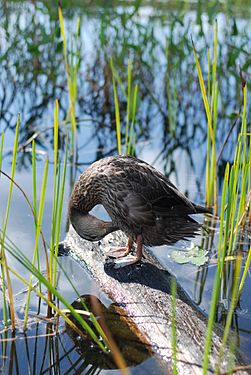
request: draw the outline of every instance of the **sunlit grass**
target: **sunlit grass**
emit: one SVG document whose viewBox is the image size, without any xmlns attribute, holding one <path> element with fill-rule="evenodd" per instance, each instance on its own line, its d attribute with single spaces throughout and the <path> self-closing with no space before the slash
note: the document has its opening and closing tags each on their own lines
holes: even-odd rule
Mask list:
<svg viewBox="0 0 251 375">
<path fill-rule="evenodd" d="M 100 326 L 96 324 L 95 327 L 99 329 L 98 333 L 100 334 L 104 341 L 102 342 L 89 325 L 82 317 L 68 302 L 57 290 L 51 283 L 34 265 L 25 255 L 9 238 L 5 242 L 5 246 L 6 250 L 38 280 L 44 286 L 49 290 L 51 294 L 55 296 L 72 315 L 80 325 L 90 336 L 93 340 L 103 351 L 107 351 L 106 347 L 104 346 L 104 342 L 108 342 Z M 76 332 L 82 336 L 82 331 L 75 326 L 63 311 L 59 308 L 44 295 L 39 289 L 33 286 L 31 280 L 29 282 L 24 279 L 21 275 L 12 268 L 8 267 L 8 271 L 12 272 L 15 276 L 32 290 L 41 298 L 58 314 L 63 317 L 63 318 Z M 90 314 L 90 318 L 92 317 Z"/>
<path fill-rule="evenodd" d="M 5 239 L 10 208 L 13 189 L 13 183 L 14 182 L 10 181 L 8 198 L 5 213 L 4 219 L 2 227 L 2 231 L 0 235 L 1 244 L 0 245 L 1 271 L 2 281 L 2 289 L 3 307 L 3 311 L 4 323 L 7 328 L 8 324 L 8 319 L 10 315 L 12 328 L 14 331 L 15 327 L 15 315 L 14 300 L 11 279 L 9 273 L 8 264 L 6 255 L 5 250 Z M 20 121 L 20 116 L 18 116 L 16 127 L 13 149 L 12 163 L 11 172 L 11 179 L 13 180 L 15 175 L 16 165 L 17 152 L 18 148 L 18 141 Z M 3 136 L 2 140 L 1 144 L 3 144 Z M 8 297 L 7 295 L 7 291 L 8 289 Z M 8 287 L 6 291 L 6 286 Z M 1 154 L 2 156 L 2 149 Z"/>
<path fill-rule="evenodd" d="M 175 79 L 171 80 L 171 79 L 175 74 L 175 66 L 172 64 L 171 59 L 169 48 L 168 40 L 166 38 L 166 43 L 165 52 L 167 64 L 167 75 L 166 80 L 167 78 L 166 86 L 167 102 L 168 112 L 169 128 L 170 134 L 174 136 L 176 135 L 177 119 L 177 100 L 176 81 Z M 173 82 L 173 86 L 172 88 L 172 84 Z"/>
<path fill-rule="evenodd" d="M 16 160 L 17 141 L 18 135 L 19 121 L 17 126 L 14 151 L 13 154 L 12 173 L 10 178 L 4 172 L 3 175 L 9 178 L 10 182 L 11 190 L 9 194 L 10 200 L 13 186 L 14 185 L 21 191 L 33 214 L 36 230 L 33 260 L 28 259 L 25 255 L 6 235 L 6 228 L 10 201 L 7 205 L 6 214 L 3 228 L 0 234 L 0 243 L 1 249 L 4 249 L 4 275 L 8 274 L 9 280 L 7 280 L 8 291 L 10 296 L 9 287 L 10 273 L 24 283 L 28 287 L 25 311 L 24 316 L 24 325 L 23 329 L 26 330 L 28 322 L 31 292 L 35 292 L 39 298 L 45 301 L 51 311 L 60 316 L 80 335 L 82 335 L 82 331 L 72 323 L 70 318 L 64 313 L 52 299 L 52 296 L 64 306 L 77 321 L 80 325 L 90 336 L 97 345 L 104 351 L 108 350 L 109 343 L 103 331 L 94 315 L 89 312 L 89 318 L 95 328 L 96 333 L 91 327 L 74 309 L 64 297 L 57 291 L 56 285 L 52 285 L 56 278 L 57 269 L 54 264 L 58 264 L 57 255 L 57 250 L 54 255 L 55 247 L 50 253 L 50 264 L 45 253 L 47 268 L 46 276 L 41 272 L 40 267 L 37 263 L 39 250 L 39 239 L 41 234 L 42 220 L 43 216 L 49 163 L 48 165 L 48 157 L 45 162 L 38 209 L 37 218 L 34 209 L 26 194 L 14 181 L 14 167 Z M 54 233 L 55 244 L 58 246 L 64 191 L 67 157 L 67 152 L 66 152 L 63 166 L 62 181 L 57 176 L 56 181 L 61 183 L 60 188 L 56 185 L 56 190 L 59 195 L 58 206 L 56 210 L 56 227 Z M 19 262 L 31 275 L 28 281 L 12 267 L 8 266 L 6 252 Z M 13 303 L 11 307 L 14 311 L 10 316 L 13 330 L 15 326 L 15 307 L 13 298 Z M 6 327 L 8 324 L 8 304 L 9 298 L 5 300 L 6 304 Z M 33 159 L 33 168 L 35 168 L 35 154 L 36 148 L 34 144 L 32 149 Z M 80 296 L 70 279 L 64 272 L 73 289 Z M 34 186 L 37 186 L 35 171 L 32 176 Z M 56 158 L 57 166 L 53 172 L 59 173 L 58 157 Z M 38 282 L 38 287 L 34 287 L 36 279 Z M 35 196 L 33 187 L 33 200 Z M 54 280 L 50 279 L 51 274 Z M 45 290 L 47 290 L 47 297 L 45 291 Z M 57 134 L 57 129 L 54 133 Z"/>
<path fill-rule="evenodd" d="M 3 131 L 1 135 L 0 146 L 0 169 L 2 169 L 2 161 L 3 155 L 4 139 L 4 133 Z M 1 178 L 1 174 L 0 176 Z"/>
<path fill-rule="evenodd" d="M 177 286 L 176 281 L 173 277 L 171 283 L 171 305 L 172 309 L 171 316 L 171 328 L 172 348 L 172 370 L 174 375 L 178 375 L 177 362 L 177 336 L 176 317 L 176 306 Z"/>
<path fill-rule="evenodd" d="M 60 29 L 63 42 L 63 48 L 65 68 L 67 79 L 68 91 L 70 107 L 69 111 L 69 115 L 71 123 L 71 149 L 72 155 L 74 155 L 76 136 L 76 129 L 77 127 L 75 110 L 78 93 L 77 80 L 77 76 L 80 64 L 80 48 L 79 44 L 80 26 L 80 18 L 77 19 L 77 23 L 76 28 L 74 35 L 71 35 L 70 48 L 68 48 L 67 39 L 65 29 L 64 20 L 61 7 L 58 8 Z"/>
<path fill-rule="evenodd" d="M 243 100 L 242 123 L 237 142 L 232 166 L 228 162 L 227 166 L 226 164 L 221 200 L 220 219 L 220 223 L 218 245 L 218 263 L 215 278 L 208 321 L 208 325 L 205 346 L 203 364 L 203 374 L 208 374 L 209 358 L 215 318 L 221 289 L 228 290 L 225 286 L 229 281 L 230 273 L 225 273 L 226 261 L 226 257 L 234 256 L 238 250 L 238 238 L 241 229 L 247 222 L 251 199 L 250 184 L 251 157 L 250 146 L 250 135 L 247 131 L 247 85 L 243 84 Z M 216 143 L 217 127 L 218 105 L 218 83 L 216 78 L 217 64 L 217 51 L 218 37 L 217 22 L 215 25 L 214 48 L 214 55 L 212 69 L 212 78 L 211 80 L 210 51 L 208 54 L 208 87 L 207 92 L 205 85 L 197 53 L 193 43 L 193 48 L 201 92 L 207 119 L 208 128 L 207 147 L 206 174 L 206 204 L 214 206 L 214 212 L 217 213 L 218 190 L 217 183 Z M 219 374 L 221 361 L 229 336 L 233 313 L 242 292 L 251 258 L 250 251 L 249 251 L 244 267 L 244 271 L 240 279 L 240 272 L 242 264 L 242 256 L 237 255 L 232 267 L 235 267 L 235 273 L 233 278 L 231 287 L 232 293 L 230 297 L 231 300 L 224 332 L 222 344 L 215 372 Z M 229 276 L 223 278 L 224 274 Z"/>
<path fill-rule="evenodd" d="M 41 190 L 40 196 L 40 200 L 38 216 L 36 226 L 36 233 L 34 249 L 32 262 L 33 268 L 37 262 L 38 271 L 38 273 L 40 269 L 39 258 L 39 248 L 40 230 L 42 223 L 44 208 L 46 189 L 47 185 L 48 167 L 48 159 L 46 159 L 43 175 Z M 24 320 L 24 331 L 27 327 L 28 317 L 30 301 L 31 292 L 31 288 L 28 289 L 26 304 Z M 29 284 L 31 284 L 33 273 L 30 276 L 30 280 Z"/>
<path fill-rule="evenodd" d="M 138 84 L 132 85 L 132 64 L 130 59 L 128 59 L 127 78 L 127 90 L 125 87 L 117 71 L 114 66 L 112 59 L 110 59 L 110 66 L 112 74 L 113 87 L 115 114 L 116 133 L 117 139 L 117 146 L 118 154 L 134 155 L 135 149 L 136 138 L 135 125 L 137 108 L 138 88 Z M 124 140 L 124 144 L 122 144 L 122 128 L 120 114 L 118 94 L 117 84 L 118 85 L 126 101 L 126 114 L 125 125 Z"/>
<path fill-rule="evenodd" d="M 217 115 L 218 117 L 218 85 L 216 73 L 217 69 L 217 59 L 218 37 L 218 29 L 217 22 L 215 22 L 214 41 L 212 72 L 212 83 L 211 79 L 210 50 L 208 52 L 208 91 L 206 88 L 204 81 L 200 64 L 194 43 L 192 42 L 198 77 L 205 110 L 207 119 L 207 124 L 208 128 L 207 135 L 207 148 L 206 171 L 206 204 L 209 206 L 213 206 L 215 214 L 217 214 L 218 199 L 217 178 L 217 170 L 216 147 Z"/>
</svg>

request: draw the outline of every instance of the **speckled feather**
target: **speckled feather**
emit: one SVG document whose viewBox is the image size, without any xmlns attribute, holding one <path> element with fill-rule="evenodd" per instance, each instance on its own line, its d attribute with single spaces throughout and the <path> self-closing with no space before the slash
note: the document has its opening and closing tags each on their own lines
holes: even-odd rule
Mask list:
<svg viewBox="0 0 251 375">
<path fill-rule="evenodd" d="M 107 211 L 111 218 L 114 228 L 119 228 L 134 239 L 141 233 L 143 243 L 150 246 L 174 243 L 181 239 L 194 236 L 200 226 L 189 214 L 209 212 L 206 208 L 196 205 L 189 200 L 162 174 L 148 164 L 138 159 L 127 156 L 112 156 L 100 160 L 92 164 L 80 177 L 74 188 L 71 198 L 70 205 L 81 212 L 86 213 L 90 211 L 95 205 L 102 204 Z"/>
</svg>

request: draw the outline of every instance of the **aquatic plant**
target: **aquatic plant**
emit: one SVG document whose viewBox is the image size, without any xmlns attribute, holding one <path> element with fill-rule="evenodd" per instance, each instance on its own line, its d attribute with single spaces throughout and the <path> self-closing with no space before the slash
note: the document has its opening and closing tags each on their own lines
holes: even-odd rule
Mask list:
<svg viewBox="0 0 251 375">
<path fill-rule="evenodd" d="M 2 289 L 3 309 L 4 323 L 7 328 L 8 322 L 9 316 L 11 320 L 12 329 L 15 330 L 15 313 L 13 291 L 12 286 L 11 279 L 9 274 L 8 263 L 5 250 L 5 240 L 11 201 L 13 188 L 13 182 L 15 174 L 17 153 L 18 147 L 18 140 L 20 121 L 20 116 L 18 116 L 16 127 L 13 149 L 12 163 L 11 172 L 11 178 L 5 214 L 2 226 L 2 230 L 0 234 L 0 242 L 1 240 L 0 249 L 1 267 Z M 2 164 L 3 143 L 4 137 L 2 134 L 1 141 L 1 155 L 0 159 Z M 7 291 L 8 289 L 8 298 L 7 295 Z M 8 287 L 6 291 L 6 286 Z"/>
<path fill-rule="evenodd" d="M 130 59 L 128 59 L 127 80 L 127 91 L 123 84 L 116 69 L 115 68 L 112 59 L 110 59 L 110 66 L 112 74 L 113 88 L 114 97 L 115 115 L 116 130 L 117 142 L 117 146 L 118 154 L 122 155 L 122 140 L 121 123 L 119 105 L 118 95 L 117 88 L 117 84 L 118 84 L 126 100 L 126 121 L 125 128 L 124 143 L 123 147 L 124 151 L 123 153 L 127 155 L 134 155 L 135 149 L 136 136 L 135 127 L 135 122 L 137 106 L 138 84 L 135 84 L 132 88 L 132 64 Z"/>
<path fill-rule="evenodd" d="M 242 123 L 239 133 L 232 165 L 227 163 L 225 170 L 221 201 L 218 247 L 218 261 L 213 290 L 210 311 L 208 321 L 208 328 L 204 354 L 203 367 L 203 373 L 206 374 L 208 370 L 209 355 L 214 324 L 221 289 L 228 290 L 227 285 L 229 281 L 230 275 L 225 268 L 228 267 L 226 258 L 232 256 L 234 262 L 235 272 L 232 278 L 231 295 L 225 297 L 230 299 L 230 306 L 228 310 L 223 338 L 222 346 L 220 350 L 219 357 L 215 371 L 219 374 L 220 364 L 229 335 L 233 314 L 241 294 L 251 259 L 251 247 L 248 251 L 248 254 L 245 260 L 244 271 L 241 278 L 240 277 L 243 260 L 242 253 L 238 252 L 238 243 L 237 239 L 241 234 L 241 230 L 247 223 L 251 200 L 250 180 L 251 170 L 251 134 L 247 132 L 247 86 L 245 81 L 242 86 L 243 90 L 243 102 Z M 216 78 L 217 56 L 217 42 L 218 38 L 217 23 L 215 23 L 214 52 L 214 56 L 212 72 L 212 91 L 210 91 L 210 51 L 208 55 L 208 94 L 206 91 L 201 69 L 194 43 L 193 47 L 196 64 L 202 96 L 207 117 L 208 127 L 206 183 L 206 201 L 208 205 L 213 205 L 215 214 L 217 211 L 218 200 L 217 179 L 216 140 L 218 101 L 218 84 Z"/>
<path fill-rule="evenodd" d="M 78 16 L 76 30 L 74 36 L 71 36 L 70 48 L 68 51 L 66 33 L 65 31 L 64 20 L 62 12 L 62 9 L 59 5 L 58 11 L 60 27 L 61 34 L 63 41 L 63 48 L 65 68 L 66 73 L 67 77 L 68 91 L 70 105 L 69 112 L 71 124 L 71 151 L 73 156 L 74 154 L 76 138 L 76 129 L 77 127 L 75 110 L 78 93 L 77 86 L 77 76 L 80 64 L 80 46 L 79 42 L 80 28 L 80 19 Z M 68 118 L 65 120 L 68 121 Z"/>
<path fill-rule="evenodd" d="M 204 82 L 201 68 L 194 43 L 192 42 L 197 71 L 205 110 L 207 118 L 207 123 L 208 127 L 207 134 L 207 147 L 206 170 L 206 204 L 209 206 L 213 206 L 215 214 L 217 214 L 218 197 L 217 182 L 216 148 L 217 114 L 218 116 L 218 84 L 216 76 L 217 66 L 218 31 L 217 20 L 215 24 L 213 56 L 212 75 L 212 85 L 211 82 L 210 52 L 210 48 L 208 52 L 208 90 L 206 91 L 205 83 Z"/>
</svg>

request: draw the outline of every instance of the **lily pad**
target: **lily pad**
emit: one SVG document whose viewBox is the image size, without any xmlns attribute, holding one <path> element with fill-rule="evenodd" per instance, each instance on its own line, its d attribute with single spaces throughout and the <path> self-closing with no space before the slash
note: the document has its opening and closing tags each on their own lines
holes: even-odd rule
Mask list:
<svg viewBox="0 0 251 375">
<path fill-rule="evenodd" d="M 176 262 L 180 264 L 190 263 L 197 266 L 201 266 L 205 264 L 208 260 L 208 251 L 205 250 L 196 245 L 193 244 L 193 246 L 187 249 L 183 250 L 176 250 L 171 253 L 171 258 Z"/>
</svg>

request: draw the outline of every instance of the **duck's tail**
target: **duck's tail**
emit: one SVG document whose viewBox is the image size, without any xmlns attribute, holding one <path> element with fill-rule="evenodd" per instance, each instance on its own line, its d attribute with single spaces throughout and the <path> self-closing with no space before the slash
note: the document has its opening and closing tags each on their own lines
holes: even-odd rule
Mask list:
<svg viewBox="0 0 251 375">
<path fill-rule="evenodd" d="M 195 214 L 204 213 L 212 214 L 213 213 L 213 209 L 209 207 L 205 207 L 201 205 L 198 205 L 193 203 L 193 206 L 195 210 Z"/>
</svg>

